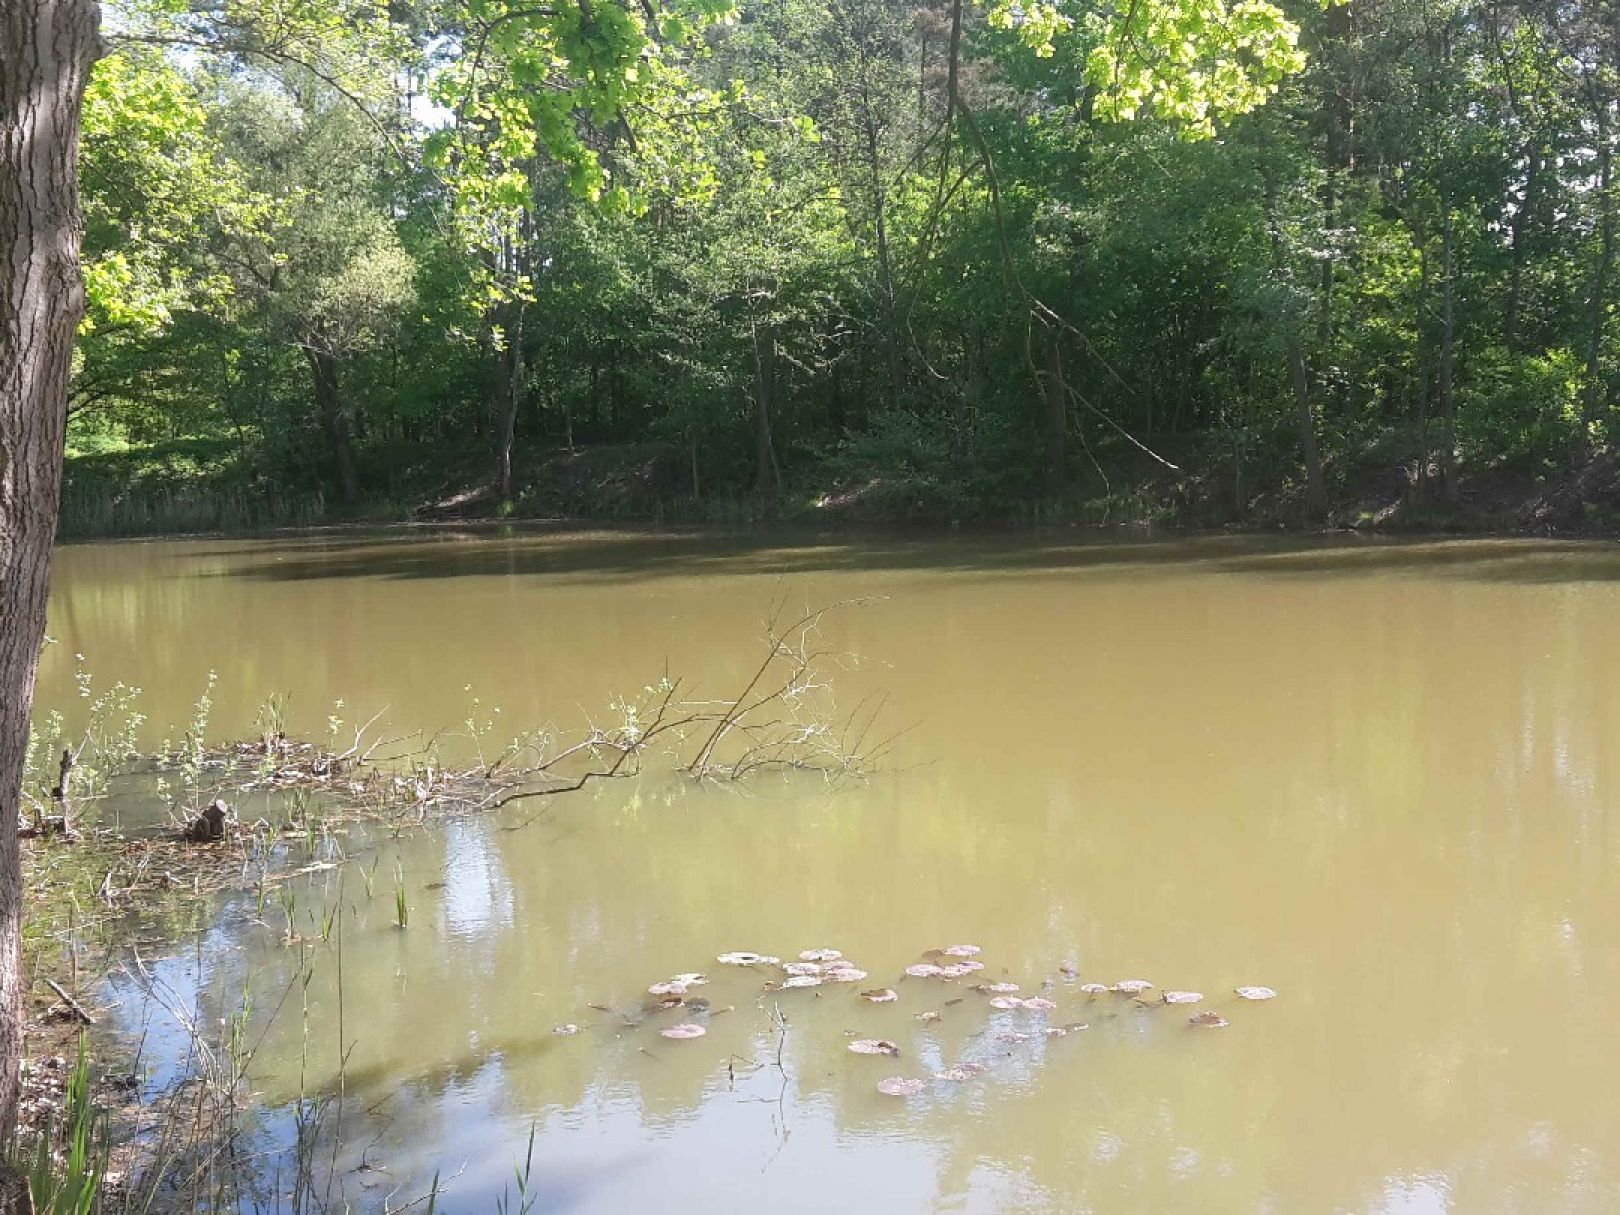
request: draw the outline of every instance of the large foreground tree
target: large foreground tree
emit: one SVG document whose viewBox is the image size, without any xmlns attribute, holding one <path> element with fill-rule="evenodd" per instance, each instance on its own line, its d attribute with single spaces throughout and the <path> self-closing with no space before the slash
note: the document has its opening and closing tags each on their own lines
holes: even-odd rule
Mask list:
<svg viewBox="0 0 1620 1215">
<path fill-rule="evenodd" d="M 19 796 L 38 655 L 43 639 L 51 554 L 55 538 L 74 341 L 84 307 L 78 179 L 78 141 L 84 91 L 98 51 L 99 6 L 92 0 L 7 0 L 0 8 L 0 1144 L 9 1145 L 16 1117 L 21 1049 L 21 878 L 19 854 Z"/>
</svg>

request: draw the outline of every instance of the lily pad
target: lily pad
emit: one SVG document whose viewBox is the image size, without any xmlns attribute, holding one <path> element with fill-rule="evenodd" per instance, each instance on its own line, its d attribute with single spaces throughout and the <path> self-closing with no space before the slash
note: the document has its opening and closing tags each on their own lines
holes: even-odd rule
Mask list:
<svg viewBox="0 0 1620 1215">
<path fill-rule="evenodd" d="M 1027 1009 L 1037 1011 L 1050 1011 L 1057 1007 L 1055 1002 L 1045 997 L 1039 996 L 1034 996 L 1023 1000 L 1023 1006 Z"/>
<path fill-rule="evenodd" d="M 877 1004 L 898 1001 L 898 994 L 892 989 L 884 988 L 865 991 L 860 993 L 861 998 L 870 1003 Z"/>
<path fill-rule="evenodd" d="M 577 1024 L 569 1023 L 554 1027 L 553 1033 L 560 1036 L 569 1036 L 580 1032 L 580 1028 Z"/>
<path fill-rule="evenodd" d="M 978 989 L 991 994 L 1011 994 L 1020 991 L 1019 984 L 1008 982 L 998 982 L 983 985 Z"/>
<path fill-rule="evenodd" d="M 1128 994 L 1138 994 L 1152 989 L 1154 985 L 1148 981 L 1137 979 L 1126 979 L 1113 984 L 1110 990 L 1117 993 Z"/>
<path fill-rule="evenodd" d="M 1175 1005 L 1194 1004 L 1203 1001 L 1203 993 L 1189 991 L 1170 990 L 1162 993 L 1163 1003 Z"/>
<path fill-rule="evenodd" d="M 911 965 L 905 968 L 906 975 L 919 978 L 932 977 L 939 977 L 942 973 L 943 968 L 936 964 L 924 962 Z"/>
<path fill-rule="evenodd" d="M 686 984 L 673 980 L 656 983 L 647 988 L 650 994 L 659 996 L 684 995 L 687 989 Z"/>
<path fill-rule="evenodd" d="M 851 983 L 865 980 L 868 976 L 868 972 L 850 967 L 830 968 L 824 971 L 821 977 L 825 982 Z"/>
<path fill-rule="evenodd" d="M 848 1044 L 848 1050 L 852 1053 L 864 1055 L 896 1057 L 900 1054 L 900 1050 L 896 1043 L 889 1040 L 879 1039 L 856 1039 Z"/>
<path fill-rule="evenodd" d="M 811 949 L 802 951 L 799 956 L 801 960 L 812 962 L 828 962 L 842 958 L 841 951 L 833 949 Z"/>
<path fill-rule="evenodd" d="M 971 958 L 982 952 L 979 946 L 967 944 L 961 945 L 953 945 L 943 948 L 940 952 L 948 956 L 963 958 Z"/>
<path fill-rule="evenodd" d="M 1024 1008 L 1025 1003 L 1021 998 L 1014 996 L 995 996 L 989 1002 L 994 1009 L 1009 1010 Z"/>
<path fill-rule="evenodd" d="M 1220 1014 L 1212 1010 L 1206 1010 L 1192 1016 L 1188 1020 L 1189 1025 L 1202 1028 L 1222 1028 L 1228 1026 L 1229 1022 Z"/>
<path fill-rule="evenodd" d="M 694 1039 L 706 1035 L 706 1028 L 700 1025 L 689 1023 L 684 1023 L 663 1028 L 659 1033 L 666 1038 L 679 1040 Z"/>
<path fill-rule="evenodd" d="M 1235 993 L 1242 999 L 1250 1001 L 1263 1001 L 1275 998 L 1277 994 L 1275 990 L 1262 986 L 1243 986 L 1235 989 Z"/>
<path fill-rule="evenodd" d="M 877 1090 L 886 1095 L 900 1097 L 907 1097 L 916 1095 L 922 1092 L 926 1086 L 926 1081 L 917 1078 L 889 1077 L 877 1083 Z"/>
<path fill-rule="evenodd" d="M 781 986 L 785 989 L 805 988 L 818 986 L 823 982 L 820 975 L 793 975 L 786 979 Z"/>
<path fill-rule="evenodd" d="M 966 963 L 957 963 L 943 966 L 938 969 L 938 977 L 953 979 L 965 977 L 973 973 L 978 969 L 982 969 L 982 966 Z"/>
<path fill-rule="evenodd" d="M 1092 995 L 1108 993 L 1111 989 L 1106 985 L 1094 982 L 1088 982 L 1080 985 L 1079 990 L 1084 993 Z"/>
<path fill-rule="evenodd" d="M 783 964 L 784 971 L 791 976 L 821 975 L 823 967 L 817 962 L 788 962 Z"/>
<path fill-rule="evenodd" d="M 743 966 L 764 965 L 774 965 L 779 963 L 780 959 L 770 955 L 765 955 L 744 951 L 736 951 L 718 955 L 717 962 L 727 965 Z"/>
<path fill-rule="evenodd" d="M 709 982 L 704 974 L 697 972 L 690 972 L 672 976 L 670 981 L 681 984 L 687 987 L 705 985 Z"/>
</svg>

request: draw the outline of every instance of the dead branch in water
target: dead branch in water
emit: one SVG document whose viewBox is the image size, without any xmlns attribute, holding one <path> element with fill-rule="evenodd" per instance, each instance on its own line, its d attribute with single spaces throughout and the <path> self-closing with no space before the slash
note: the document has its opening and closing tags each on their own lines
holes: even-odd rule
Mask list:
<svg viewBox="0 0 1620 1215">
<path fill-rule="evenodd" d="M 698 781 L 740 781 L 773 770 L 814 771 L 831 781 L 872 772 L 899 735 L 873 741 L 873 725 L 885 706 L 882 697 L 869 696 L 842 711 L 833 692 L 831 674 L 857 666 L 857 659 L 828 645 L 823 626 L 830 613 L 866 601 L 854 600 L 802 611 L 789 620 L 779 599 L 765 622 L 762 653 L 730 696 L 701 697 L 684 678 L 666 675 L 634 697 L 611 703 L 612 722 L 592 723 L 573 736 L 542 729 L 513 739 L 498 756 L 486 759 L 477 724 L 469 720 L 477 762 L 453 762 L 440 757 L 450 737 L 442 732 L 399 754 L 376 756 L 400 738 L 374 735 L 381 713 L 354 729 L 353 738 L 319 743 L 291 738 L 276 724 L 249 740 L 142 759 L 140 772 L 161 782 L 165 774 L 192 773 L 174 809 L 175 833 L 170 837 L 127 838 L 115 831 L 89 831 L 83 844 L 105 854 L 105 873 L 94 893 L 103 919 L 139 902 L 140 892 L 167 891 L 195 897 L 230 887 L 267 889 L 289 876 L 342 863 L 335 837 L 347 824 L 378 823 L 392 830 L 439 818 L 498 811 L 517 802 L 575 792 L 594 782 L 640 774 L 654 761 L 660 769 Z M 267 818 L 248 819 L 243 807 L 257 796 L 268 796 Z M 520 830 L 538 815 L 509 825 Z M 210 848 L 185 847 L 202 839 Z"/>
</svg>

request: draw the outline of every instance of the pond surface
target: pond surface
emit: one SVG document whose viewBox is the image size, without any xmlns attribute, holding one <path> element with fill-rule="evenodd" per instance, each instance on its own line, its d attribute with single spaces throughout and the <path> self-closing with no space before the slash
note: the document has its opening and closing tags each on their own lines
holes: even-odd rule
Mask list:
<svg viewBox="0 0 1620 1215">
<path fill-rule="evenodd" d="M 200 948 L 161 967 L 164 981 L 217 1014 L 251 988 L 257 1027 L 290 988 L 255 1060 L 268 1210 L 289 1187 L 272 1173 L 294 1132 L 284 1111 L 301 1093 L 343 1096 L 331 1191 L 363 1210 L 401 1204 L 443 1179 L 439 1210 L 492 1212 L 534 1139 L 530 1195 L 539 1211 L 1606 1212 L 1620 1209 L 1620 548 L 1519 542 L 1277 543 L 1240 538 L 1102 545 L 1057 538 L 832 541 L 653 534 L 440 533 L 74 546 L 60 552 L 42 695 L 69 704 L 75 651 L 99 677 L 140 683 L 153 723 L 186 722 L 209 669 L 219 672 L 211 733 L 244 733 L 266 693 L 288 691 L 294 728 L 319 733 L 335 699 L 351 723 L 385 708 L 393 733 L 458 725 L 473 695 L 508 727 L 576 724 L 670 669 L 719 694 L 746 677 L 771 603 L 884 597 L 835 616 L 828 633 L 864 663 L 838 676 L 840 698 L 887 693 L 890 726 L 909 728 L 885 772 L 835 789 L 809 777 L 701 789 L 662 774 L 592 787 L 517 830 L 533 805 L 363 846 L 352 864 L 295 885 L 300 918 L 337 904 L 340 942 L 287 947 L 245 898 L 229 904 Z M 716 965 L 724 950 L 792 955 L 819 946 L 842 950 L 870 981 L 764 994 L 766 973 Z M 681 971 L 708 971 L 706 1037 L 678 1042 L 657 1033 L 683 1014 L 641 1016 L 647 986 Z M 1189 1011 L 1079 992 L 1079 983 L 1136 978 L 1203 993 L 1229 1027 L 1192 1029 Z M 985 971 L 954 983 L 900 977 L 925 949 L 976 943 Z M 992 1010 L 972 981 L 1015 982 L 1056 1002 L 1053 1011 Z M 885 1076 L 926 1077 L 963 1059 L 989 1068 L 902 1099 L 876 1091 Z M 164 1013 L 129 998 L 126 1028 L 150 1017 L 157 1070 L 166 1067 Z M 894 1039 L 899 1059 L 849 1054 L 850 1037 Z M 1229 994 L 1241 983 L 1275 987 L 1278 999 L 1248 1005 Z M 395 866 L 408 892 L 409 928 L 394 927 Z M 883 985 L 901 998 L 868 1006 L 856 992 Z M 1091 1029 L 1049 1039 L 1043 1028 L 1079 1022 Z"/>
</svg>

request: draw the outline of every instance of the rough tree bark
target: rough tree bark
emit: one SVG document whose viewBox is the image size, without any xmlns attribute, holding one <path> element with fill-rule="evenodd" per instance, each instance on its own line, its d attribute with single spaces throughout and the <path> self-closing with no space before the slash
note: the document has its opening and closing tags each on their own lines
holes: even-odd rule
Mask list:
<svg viewBox="0 0 1620 1215">
<path fill-rule="evenodd" d="M 36 669 L 44 632 L 48 579 L 57 522 L 73 345 L 84 304 L 80 257 L 82 227 L 77 180 L 80 115 L 86 80 L 99 48 L 96 0 L 5 0 L 0 6 L 0 1144 L 9 1144 L 15 1123 L 22 1042 L 21 881 L 18 831 L 22 769 Z"/>
</svg>

